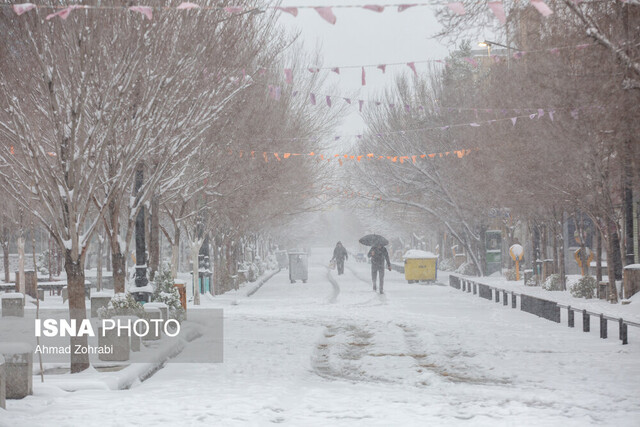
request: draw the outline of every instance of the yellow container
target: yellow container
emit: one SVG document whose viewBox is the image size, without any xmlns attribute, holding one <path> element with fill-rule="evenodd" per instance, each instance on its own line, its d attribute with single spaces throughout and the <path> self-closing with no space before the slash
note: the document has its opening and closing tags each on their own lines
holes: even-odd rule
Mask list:
<svg viewBox="0 0 640 427">
<path fill-rule="evenodd" d="M 405 256 L 405 279 L 410 283 L 421 281 L 435 281 L 437 278 L 437 256 L 426 253 L 412 254 L 407 253 Z"/>
</svg>

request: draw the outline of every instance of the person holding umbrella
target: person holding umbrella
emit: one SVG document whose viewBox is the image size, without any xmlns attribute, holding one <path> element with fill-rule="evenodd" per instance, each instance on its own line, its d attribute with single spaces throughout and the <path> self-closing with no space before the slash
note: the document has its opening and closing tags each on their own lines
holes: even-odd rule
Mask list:
<svg viewBox="0 0 640 427">
<path fill-rule="evenodd" d="M 360 239 L 360 243 L 371 246 L 371 248 L 367 255 L 371 260 L 371 269 L 373 285 L 373 290 L 377 291 L 376 281 L 379 276 L 379 282 L 380 294 L 384 294 L 383 288 L 384 282 L 384 273 L 385 259 L 389 271 L 391 271 L 391 266 L 388 252 L 385 247 L 388 243 L 387 239 L 381 236 L 374 234 L 368 235 Z"/>
</svg>

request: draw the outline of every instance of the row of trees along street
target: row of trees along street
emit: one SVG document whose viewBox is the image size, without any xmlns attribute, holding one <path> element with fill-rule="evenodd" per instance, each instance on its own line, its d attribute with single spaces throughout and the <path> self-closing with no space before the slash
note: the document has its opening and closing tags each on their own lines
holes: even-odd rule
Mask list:
<svg viewBox="0 0 640 427">
<path fill-rule="evenodd" d="M 213 236 L 219 248 L 250 235 L 264 232 L 282 216 L 314 208 L 314 200 L 304 194 L 323 180 L 323 166 L 306 158 L 291 162 L 262 161 L 261 152 L 312 152 L 311 141 L 321 138 L 340 113 L 339 107 L 321 117 L 298 97 L 283 97 L 279 102 L 268 97 L 268 84 L 284 85 L 281 69 L 294 57 L 306 60 L 292 40 L 278 29 L 274 13 L 256 13 L 254 1 L 242 1 L 248 12 L 231 16 L 218 9 L 204 12 L 154 12 L 153 22 L 128 13 L 97 13 L 93 10 L 76 10 L 65 20 L 44 21 L 44 9 L 17 18 L 8 7 L 0 10 L 0 106 L 0 177 L 7 201 L 2 211 L 3 242 L 26 216 L 45 228 L 64 255 L 64 267 L 68 281 L 70 317 L 80 322 L 85 316 L 84 263 L 92 241 L 105 236 L 110 251 L 115 292 L 125 292 L 127 255 L 133 242 L 148 244 L 150 279 L 158 269 L 158 236 L 163 232 L 173 248 L 172 268 L 175 277 L 179 242 L 186 236 L 197 274 L 197 254 L 208 236 Z M 308 75 L 286 89 L 306 92 L 317 89 L 322 83 L 320 75 Z M 89 367 L 88 355 L 71 355 L 71 372 L 79 372 Z M 238 267 L 220 257 L 220 267 L 232 270 Z M 72 337 L 71 344 L 86 345 L 86 337 Z M 147 219 L 146 234 L 135 222 Z M 260 160 L 248 156 L 252 150 L 260 154 Z M 200 5 L 213 6 L 214 2 L 206 1 Z"/>
<path fill-rule="evenodd" d="M 356 151 L 394 156 L 471 150 L 468 155 L 403 162 L 361 162 L 352 171 L 360 189 L 380 194 L 388 215 L 396 215 L 399 222 L 421 218 L 423 224 L 437 227 L 458 241 L 478 274 L 484 274 L 485 232 L 489 224 L 488 211 L 497 207 L 511 213 L 512 222 L 506 221 L 508 246 L 514 243 L 513 232 L 517 224 L 527 224 L 534 255 L 528 261 L 551 258 L 565 285 L 563 222 L 571 220 L 582 237 L 585 217 L 595 225 L 597 273 L 601 281 L 600 255 L 606 249 L 610 300 L 616 302 L 615 280 L 621 279 L 623 265 L 634 263 L 633 205 L 638 203 L 640 160 L 640 84 L 640 7 L 630 2 L 584 2 L 577 5 L 569 0 L 549 2 L 555 13 L 545 18 L 529 5 L 508 1 L 507 24 L 496 31 L 505 38 L 507 49 L 493 49 L 492 56 L 470 49 L 477 44 L 467 41 L 442 64 L 435 64 L 428 75 L 398 79 L 394 88 L 385 92 L 385 106 L 367 111 L 368 134 Z M 467 15 L 441 14 L 445 28 L 440 36 L 451 41 L 462 34 L 475 38 L 475 32 L 461 30 L 486 25 L 485 3 L 464 2 Z M 425 109 L 390 108 L 389 104 L 421 106 Z M 512 116 L 521 116 L 514 122 L 501 111 L 508 109 Z M 580 241 L 585 266 L 585 238 Z M 475 55 L 477 66 L 467 59 Z M 540 118 L 537 108 L 545 109 Z M 512 55 L 523 50 L 527 55 Z M 483 126 L 468 126 L 481 121 Z M 574 48 L 587 43 L 587 48 Z M 435 130 L 410 131 L 428 128 Z"/>
</svg>

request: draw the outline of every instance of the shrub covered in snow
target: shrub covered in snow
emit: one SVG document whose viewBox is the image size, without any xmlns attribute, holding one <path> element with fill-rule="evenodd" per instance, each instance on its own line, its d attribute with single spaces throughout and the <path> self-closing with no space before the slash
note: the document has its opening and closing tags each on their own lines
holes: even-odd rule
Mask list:
<svg viewBox="0 0 640 427">
<path fill-rule="evenodd" d="M 137 316 L 140 318 L 146 318 L 147 316 L 141 304 L 136 301 L 130 293 L 117 293 L 112 298 L 107 307 L 101 307 L 98 311 L 98 315 L 100 319 L 110 318 L 114 316 L 127 315 L 132 315 Z"/>
<path fill-rule="evenodd" d="M 455 266 L 455 262 L 453 258 L 446 258 L 438 262 L 438 268 L 443 271 L 453 271 L 456 269 Z"/>
<path fill-rule="evenodd" d="M 525 286 L 536 286 L 538 285 L 537 281 L 537 277 L 536 275 L 532 275 L 525 283 Z"/>
<path fill-rule="evenodd" d="M 515 281 L 517 280 L 516 271 L 515 269 L 508 269 L 505 274 L 506 279 L 510 281 Z"/>
<path fill-rule="evenodd" d="M 178 290 L 174 285 L 174 280 L 172 276 L 171 269 L 164 269 L 156 273 L 156 284 L 154 292 L 152 296 L 152 302 L 158 302 L 165 303 L 168 307 L 168 314 L 169 318 L 177 320 L 181 322 L 186 318 L 184 309 L 181 304 Z"/>
<path fill-rule="evenodd" d="M 470 262 L 466 262 L 462 264 L 455 271 L 456 273 L 469 276 L 473 276 L 477 275 L 477 270 L 475 266 L 471 263 Z"/>
<path fill-rule="evenodd" d="M 572 296 L 579 298 L 585 298 L 589 299 L 595 297 L 595 292 L 597 288 L 597 280 L 592 276 L 585 276 L 580 278 L 577 283 L 570 286 L 570 292 Z"/>
<path fill-rule="evenodd" d="M 256 264 L 249 262 L 245 261 L 245 262 L 240 263 L 238 271 L 243 273 L 247 281 L 252 282 L 256 280 L 259 275 L 259 268 Z"/>
<path fill-rule="evenodd" d="M 37 268 L 39 273 L 43 275 L 48 275 L 49 273 L 50 268 L 49 257 L 49 250 L 47 249 L 40 253 L 37 258 Z"/>
<path fill-rule="evenodd" d="M 562 291 L 562 285 L 561 276 L 558 274 L 553 274 L 548 277 L 547 278 L 542 285 L 542 288 L 549 291 Z"/>
</svg>

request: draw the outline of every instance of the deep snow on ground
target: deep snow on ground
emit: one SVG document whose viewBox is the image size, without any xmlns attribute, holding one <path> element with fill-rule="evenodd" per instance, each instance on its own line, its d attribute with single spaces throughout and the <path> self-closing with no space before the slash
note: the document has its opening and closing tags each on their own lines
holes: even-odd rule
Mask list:
<svg viewBox="0 0 640 427">
<path fill-rule="evenodd" d="M 368 265 L 348 261 L 342 277 L 326 268 L 332 250 L 313 250 L 308 283 L 290 284 L 286 269 L 277 274 L 249 299 L 245 290 L 214 297 L 203 296 L 203 307 L 222 307 L 225 311 L 225 362 L 221 364 L 171 363 L 143 383 L 124 391 L 96 390 L 73 392 L 55 392 L 34 380 L 35 395 L 19 401 L 7 401 L 8 411 L 0 411 L 0 424 L 25 426 L 46 425 L 270 425 L 274 423 L 293 425 L 553 425 L 574 426 L 595 425 L 638 426 L 640 416 L 640 341 L 623 347 L 615 337 L 601 341 L 596 333 L 587 334 L 461 292 L 444 285 L 408 285 L 401 274 L 387 271 L 384 297 L 372 292 Z M 177 359 L 186 358 L 190 352 L 207 352 L 211 344 L 204 338 L 193 341 Z"/>
</svg>

